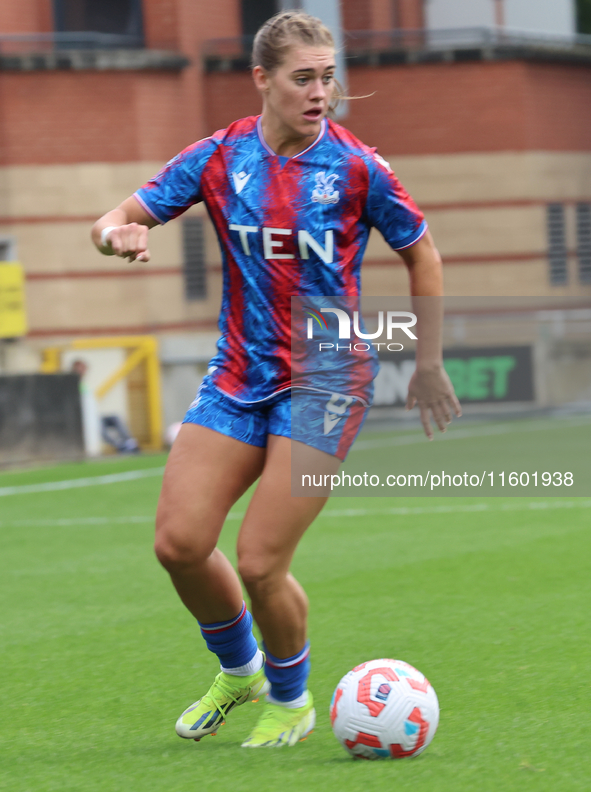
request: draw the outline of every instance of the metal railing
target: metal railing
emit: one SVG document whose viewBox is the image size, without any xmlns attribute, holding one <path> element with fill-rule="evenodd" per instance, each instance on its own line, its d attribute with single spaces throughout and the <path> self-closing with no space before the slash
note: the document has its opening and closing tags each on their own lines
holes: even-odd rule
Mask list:
<svg viewBox="0 0 591 792">
<path fill-rule="evenodd" d="M 345 51 L 348 56 L 366 55 L 370 53 L 421 50 L 433 51 L 453 49 L 493 48 L 497 49 L 522 47 L 542 50 L 591 56 L 591 35 L 560 36 L 499 28 L 478 27 L 474 28 L 395 30 L 378 31 L 370 30 L 345 32 Z M 14 55 L 51 52 L 56 50 L 141 49 L 145 46 L 143 36 L 94 32 L 48 32 L 44 33 L 28 33 L 0 34 L 0 55 Z M 221 59 L 250 59 L 254 36 L 241 37 L 212 39 L 204 43 L 203 52 L 204 58 Z"/>
<path fill-rule="evenodd" d="M 117 34 L 111 34 L 96 32 L 49 32 L 47 33 L 30 33 L 0 34 L 0 55 L 24 55 L 34 53 L 45 53 L 59 50 L 136 49 L 144 47 L 144 40 L 142 36 Z"/>
<path fill-rule="evenodd" d="M 252 35 L 237 37 L 209 39 L 203 43 L 202 55 L 206 58 L 249 58 L 251 53 L 254 40 L 254 35 Z"/>
<path fill-rule="evenodd" d="M 346 34 L 346 44 L 347 52 L 353 54 L 360 52 L 422 48 L 435 50 L 516 46 L 531 47 L 555 50 L 583 50 L 591 52 L 591 35 L 561 36 L 495 27 L 476 27 L 470 28 L 429 29 L 374 31 L 351 31 Z"/>
<path fill-rule="evenodd" d="M 349 31 L 345 33 L 345 47 L 346 55 L 353 56 L 363 54 L 392 51 L 417 50 L 432 50 L 490 48 L 506 48 L 523 47 L 541 50 L 568 52 L 591 55 L 591 35 L 562 36 L 492 27 L 396 30 L 375 31 L 371 30 Z M 204 43 L 203 54 L 205 58 L 219 59 L 250 58 L 254 36 L 241 36 L 243 37 L 211 39 Z"/>
</svg>

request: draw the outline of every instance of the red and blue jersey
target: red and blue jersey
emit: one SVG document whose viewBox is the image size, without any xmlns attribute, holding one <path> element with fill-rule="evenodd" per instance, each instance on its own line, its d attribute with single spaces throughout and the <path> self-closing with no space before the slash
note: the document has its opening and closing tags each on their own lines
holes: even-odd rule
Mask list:
<svg viewBox="0 0 591 792">
<path fill-rule="evenodd" d="M 219 325 L 221 333 L 217 353 L 210 365 L 214 385 L 233 398 L 245 402 L 261 401 L 292 386 L 291 359 L 291 296 L 328 296 L 355 297 L 360 294 L 360 268 L 371 228 L 376 227 L 393 249 L 400 250 L 417 242 L 426 230 L 425 219 L 383 158 L 338 124 L 325 119 L 318 137 L 310 147 L 291 158 L 277 156 L 267 145 L 262 134 L 260 116 L 241 120 L 182 151 L 134 195 L 143 207 L 162 225 L 200 201 L 204 201 L 219 238 L 223 263 L 223 295 Z"/>
</svg>

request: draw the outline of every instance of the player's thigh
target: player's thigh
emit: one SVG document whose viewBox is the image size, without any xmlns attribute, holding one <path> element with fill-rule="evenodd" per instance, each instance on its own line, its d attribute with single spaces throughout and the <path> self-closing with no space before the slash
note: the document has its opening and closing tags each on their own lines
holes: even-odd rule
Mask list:
<svg viewBox="0 0 591 792">
<path fill-rule="evenodd" d="M 325 458 L 344 461 L 364 422 L 368 409 L 368 404 L 355 397 L 344 394 L 308 391 L 304 389 L 295 389 L 291 401 L 291 435 L 293 446 L 291 462 L 292 478 L 292 494 L 298 496 L 330 496 L 337 469 L 323 463 Z M 324 451 L 324 455 L 317 454 Z"/>
<path fill-rule="evenodd" d="M 169 544 L 181 550 L 208 554 L 213 550 L 227 514 L 231 507 L 258 478 L 263 468 L 266 449 L 245 443 L 198 424 L 184 423 L 172 447 L 166 467 L 157 511 L 156 532 L 157 545 Z"/>
<path fill-rule="evenodd" d="M 286 437 L 269 435 L 266 460 L 260 481 L 250 502 L 239 533 L 237 549 L 240 573 L 245 583 L 258 580 L 273 574 L 286 572 L 298 543 L 306 530 L 321 510 L 327 500 L 326 496 L 292 497 L 291 466 L 292 441 Z M 339 459 L 316 449 L 307 449 L 316 465 L 329 473 L 337 470 L 340 463 Z"/>
</svg>

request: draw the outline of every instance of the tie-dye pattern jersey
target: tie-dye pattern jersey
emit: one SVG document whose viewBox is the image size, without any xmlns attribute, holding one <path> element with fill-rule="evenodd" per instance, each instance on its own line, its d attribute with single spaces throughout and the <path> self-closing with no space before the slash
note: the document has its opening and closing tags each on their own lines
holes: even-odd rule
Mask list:
<svg viewBox="0 0 591 792">
<path fill-rule="evenodd" d="M 182 151 L 135 194 L 140 204 L 162 225 L 200 201 L 204 201 L 219 238 L 223 263 L 223 294 L 219 325 L 221 334 L 216 355 L 211 362 L 212 380 L 216 387 L 235 399 L 246 402 L 261 401 L 291 386 L 291 296 L 358 296 L 360 291 L 360 268 L 371 228 L 375 226 L 393 249 L 399 250 L 416 243 L 426 231 L 425 219 L 385 161 L 344 128 L 325 118 L 318 139 L 308 148 L 292 158 L 278 157 L 267 145 L 262 134 L 260 116 L 241 120 Z"/>
</svg>

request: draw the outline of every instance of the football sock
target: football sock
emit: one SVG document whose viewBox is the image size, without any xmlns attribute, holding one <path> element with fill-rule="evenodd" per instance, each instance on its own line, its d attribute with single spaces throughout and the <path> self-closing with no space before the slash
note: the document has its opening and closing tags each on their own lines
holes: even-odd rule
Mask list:
<svg viewBox="0 0 591 792">
<path fill-rule="evenodd" d="M 240 613 L 233 619 L 223 622 L 207 624 L 198 623 L 209 650 L 218 656 L 223 671 L 240 676 L 246 676 L 256 672 L 262 666 L 262 657 L 255 638 L 252 632 L 252 617 L 244 602 Z M 251 666 L 255 667 L 258 661 L 258 667 L 253 670 L 249 670 Z"/>
<path fill-rule="evenodd" d="M 265 648 L 266 656 L 265 668 L 267 677 L 271 685 L 271 691 L 269 695 L 269 702 L 293 708 L 304 706 L 307 701 L 307 681 L 310 669 L 310 662 L 309 658 L 310 648 L 308 641 L 302 651 L 291 657 L 281 659 L 274 656 Z"/>
<path fill-rule="evenodd" d="M 307 689 L 301 696 L 296 699 L 287 702 L 275 700 L 270 692 L 267 696 L 267 701 L 270 703 L 279 705 L 287 708 L 291 708 L 296 709 L 305 706 L 308 702 L 309 695 Z"/>
<path fill-rule="evenodd" d="M 241 666 L 229 668 L 222 665 L 221 670 L 229 674 L 237 676 L 248 676 L 254 674 L 260 670 L 264 663 L 264 656 L 260 649 L 257 648 L 257 652 L 250 662 Z"/>
</svg>

